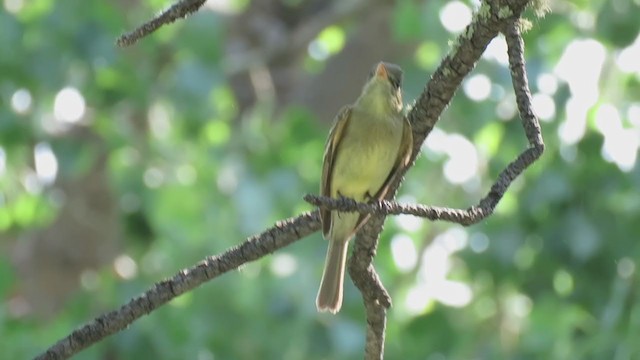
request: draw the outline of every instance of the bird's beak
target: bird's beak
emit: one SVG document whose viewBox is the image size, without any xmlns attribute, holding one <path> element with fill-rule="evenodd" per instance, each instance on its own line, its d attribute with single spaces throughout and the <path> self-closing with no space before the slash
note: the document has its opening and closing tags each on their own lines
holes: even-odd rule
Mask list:
<svg viewBox="0 0 640 360">
<path fill-rule="evenodd" d="M 388 74 L 387 70 L 382 62 L 381 62 L 377 65 L 375 73 L 376 77 L 379 77 L 384 79 L 388 79 Z"/>
</svg>

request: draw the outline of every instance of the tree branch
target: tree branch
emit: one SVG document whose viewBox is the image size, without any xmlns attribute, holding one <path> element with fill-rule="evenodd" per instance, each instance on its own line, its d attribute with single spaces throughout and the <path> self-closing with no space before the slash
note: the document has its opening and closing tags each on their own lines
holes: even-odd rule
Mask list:
<svg viewBox="0 0 640 360">
<path fill-rule="evenodd" d="M 122 35 L 116 40 L 116 44 L 121 47 L 125 47 L 135 44 L 140 39 L 154 32 L 164 25 L 172 23 L 179 19 L 184 18 L 190 14 L 196 12 L 207 0 L 183 0 L 176 3 L 147 22 L 130 32 Z"/>
<path fill-rule="evenodd" d="M 69 335 L 56 343 L 35 359 L 41 360 L 66 359 L 83 349 L 101 340 L 106 337 L 124 329 L 140 317 L 149 313 L 180 295 L 248 262 L 253 261 L 273 252 L 315 232 L 320 228 L 320 223 L 318 210 L 310 213 L 305 213 L 295 218 L 280 221 L 273 227 L 258 235 L 251 237 L 241 244 L 228 250 L 220 255 L 208 257 L 193 267 L 181 271 L 169 279 L 164 280 L 158 283 L 141 295 L 133 299 L 119 309 L 102 315 L 80 328 L 75 330 Z"/>
<path fill-rule="evenodd" d="M 428 219 L 432 221 L 445 221 L 460 224 L 466 226 L 476 223 L 483 219 L 482 212 L 477 210 L 477 206 L 465 210 L 416 204 L 401 204 L 394 201 L 385 200 L 375 201 L 368 203 L 358 202 L 350 198 L 341 198 L 335 199 L 330 197 L 308 194 L 304 196 L 304 200 L 313 205 L 331 210 L 335 210 L 343 212 L 357 212 L 362 214 L 393 215 L 407 214 Z"/>
</svg>

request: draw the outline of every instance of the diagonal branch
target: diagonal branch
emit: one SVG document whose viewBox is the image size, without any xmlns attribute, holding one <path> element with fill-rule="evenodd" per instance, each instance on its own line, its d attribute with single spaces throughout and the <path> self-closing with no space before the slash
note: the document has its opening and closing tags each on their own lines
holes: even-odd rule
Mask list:
<svg viewBox="0 0 640 360">
<path fill-rule="evenodd" d="M 280 221 L 273 227 L 248 239 L 241 244 L 228 250 L 220 255 L 209 257 L 191 268 L 183 270 L 169 279 L 156 283 L 154 287 L 130 301 L 119 309 L 102 315 L 63 338 L 35 359 L 66 359 L 83 349 L 101 340 L 106 337 L 124 329 L 140 317 L 149 313 L 180 295 L 197 287 L 208 281 L 237 268 L 243 264 L 261 258 L 306 236 L 317 231 L 320 227 L 319 213 L 315 211 L 310 213 L 305 213 L 295 218 Z"/>
<path fill-rule="evenodd" d="M 161 27 L 166 24 L 172 23 L 179 19 L 182 19 L 195 12 L 207 1 L 205 0 L 181 0 L 147 22 L 130 32 L 123 34 L 116 40 L 116 44 L 121 47 L 125 47 L 135 44 L 140 39 L 154 32 Z"/>
</svg>

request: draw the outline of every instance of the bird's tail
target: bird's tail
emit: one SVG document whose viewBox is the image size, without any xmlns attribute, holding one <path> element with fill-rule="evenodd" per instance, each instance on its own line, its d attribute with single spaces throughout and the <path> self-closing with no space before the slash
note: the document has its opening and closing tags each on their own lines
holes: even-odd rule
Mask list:
<svg viewBox="0 0 640 360">
<path fill-rule="evenodd" d="M 343 288 L 345 268 L 348 245 L 348 241 L 339 241 L 329 240 L 329 245 L 323 274 L 319 290 L 316 301 L 317 311 L 327 311 L 336 314 L 340 309 L 342 304 L 343 294 Z"/>
</svg>

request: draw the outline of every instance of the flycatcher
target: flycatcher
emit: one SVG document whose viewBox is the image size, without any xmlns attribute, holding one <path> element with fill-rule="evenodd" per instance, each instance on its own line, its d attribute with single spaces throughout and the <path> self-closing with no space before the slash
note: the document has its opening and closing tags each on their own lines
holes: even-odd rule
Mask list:
<svg viewBox="0 0 640 360">
<path fill-rule="evenodd" d="M 399 170 L 408 164 L 412 150 L 412 133 L 410 125 L 403 115 L 401 91 L 402 71 L 397 65 L 381 62 L 374 67 L 359 97 L 354 104 L 343 107 L 335 119 L 327 141 L 324 154 L 321 187 L 321 194 L 332 198 L 347 197 L 359 201 L 366 201 L 383 199 Z M 340 310 L 342 303 L 345 266 L 349 240 L 370 217 L 356 213 L 337 212 L 321 209 L 321 219 L 323 227 L 323 235 L 329 242 L 328 250 L 323 275 L 316 301 L 317 311 L 327 311 L 335 314 Z"/>
</svg>

